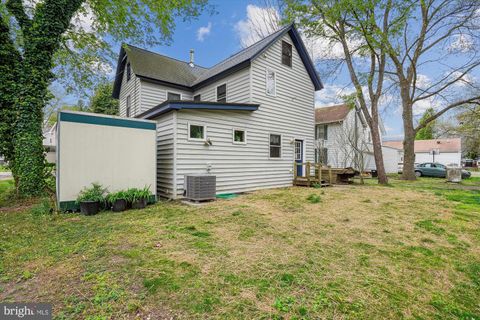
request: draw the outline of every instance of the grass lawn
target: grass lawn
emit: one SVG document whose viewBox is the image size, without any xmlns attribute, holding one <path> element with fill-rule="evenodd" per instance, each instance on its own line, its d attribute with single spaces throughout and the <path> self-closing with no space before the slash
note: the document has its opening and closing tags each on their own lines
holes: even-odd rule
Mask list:
<svg viewBox="0 0 480 320">
<path fill-rule="evenodd" d="M 290 188 L 259 191 L 230 200 L 222 200 L 199 207 L 193 207 L 173 202 L 162 202 L 143 210 L 114 213 L 106 212 L 89 217 L 72 214 L 42 214 L 45 203 L 10 206 L 5 201 L 0 209 L 0 301 L 46 301 L 54 303 L 54 319 L 171 319 L 379 319 L 480 319 L 480 178 L 473 178 L 460 185 L 445 184 L 441 179 L 422 178 L 414 183 L 392 179 L 391 186 L 381 187 L 370 181 L 366 185 L 338 186 L 324 189 Z M 2 180 L 0 188 L 5 194 L 7 187 Z"/>
</svg>

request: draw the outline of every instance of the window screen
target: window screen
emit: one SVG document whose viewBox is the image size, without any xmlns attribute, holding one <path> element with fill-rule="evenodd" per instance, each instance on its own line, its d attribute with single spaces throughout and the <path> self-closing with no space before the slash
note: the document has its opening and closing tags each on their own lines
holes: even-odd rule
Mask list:
<svg viewBox="0 0 480 320">
<path fill-rule="evenodd" d="M 280 158 L 281 156 L 281 135 L 274 134 L 270 134 L 270 158 Z"/>
</svg>

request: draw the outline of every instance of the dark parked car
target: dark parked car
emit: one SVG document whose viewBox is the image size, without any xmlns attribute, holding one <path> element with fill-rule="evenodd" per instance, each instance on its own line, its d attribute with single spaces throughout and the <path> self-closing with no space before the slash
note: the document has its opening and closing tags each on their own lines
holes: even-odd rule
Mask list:
<svg viewBox="0 0 480 320">
<path fill-rule="evenodd" d="M 446 178 L 446 171 L 447 167 L 445 165 L 438 163 L 424 163 L 417 165 L 415 168 L 415 173 L 417 177 L 425 176 L 428 177 L 437 177 Z M 470 178 L 471 174 L 469 171 L 463 170 L 462 170 L 462 179 Z"/>
</svg>

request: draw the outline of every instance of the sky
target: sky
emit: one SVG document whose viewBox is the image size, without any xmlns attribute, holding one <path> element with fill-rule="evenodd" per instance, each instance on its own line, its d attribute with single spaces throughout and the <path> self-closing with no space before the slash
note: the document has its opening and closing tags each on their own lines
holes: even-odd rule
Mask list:
<svg viewBox="0 0 480 320">
<path fill-rule="evenodd" d="M 252 0 L 229 0 L 227 1 L 212 1 L 208 3 L 214 6 L 216 14 L 205 13 L 196 19 L 186 22 L 181 19 L 176 20 L 176 26 L 171 44 L 153 47 L 145 48 L 180 60 L 188 61 L 190 48 L 195 51 L 195 64 L 206 67 L 210 67 L 242 49 L 242 45 L 250 45 L 255 38 L 252 34 L 251 27 L 248 23 L 249 19 L 264 19 L 263 10 L 272 10 L 261 5 L 266 1 Z M 328 48 L 324 42 L 314 42 L 306 44 L 312 54 L 325 88 L 317 93 L 315 103 L 317 107 L 342 103 L 342 96 L 353 91 L 346 68 L 339 70 L 333 77 L 322 74 L 322 64 L 326 54 L 329 58 L 341 55 L 341 47 Z M 382 107 L 381 115 L 386 132 L 385 139 L 401 139 L 403 134 L 401 113 L 399 103 L 395 98 L 386 94 Z M 443 72 L 441 67 L 437 68 L 427 68 L 419 79 L 427 85 Z M 430 106 L 435 104 L 435 100 L 426 100 L 416 108 L 416 116 L 420 117 L 423 111 Z M 456 46 L 462 48 L 469 43 L 463 39 L 458 39 Z M 448 63 L 457 61 L 454 55 Z M 480 77 L 477 73 L 470 77 Z M 119 47 L 113 49 L 119 52 Z"/>
</svg>

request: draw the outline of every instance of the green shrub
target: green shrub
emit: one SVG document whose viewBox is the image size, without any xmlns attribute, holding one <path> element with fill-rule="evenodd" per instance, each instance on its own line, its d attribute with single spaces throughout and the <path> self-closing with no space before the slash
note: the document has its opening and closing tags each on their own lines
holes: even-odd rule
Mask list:
<svg viewBox="0 0 480 320">
<path fill-rule="evenodd" d="M 105 199 L 105 194 L 107 193 L 107 189 L 105 188 L 101 185 L 97 183 L 92 183 L 92 187 L 88 188 L 84 188 L 79 194 L 76 200 L 77 204 L 84 201 L 96 201 L 103 202 Z"/>
<path fill-rule="evenodd" d="M 138 201 L 142 199 L 147 199 L 149 198 L 151 194 L 149 186 L 146 186 L 142 189 L 134 188 L 130 188 L 125 192 L 126 200 L 129 202 L 134 202 Z"/>
<path fill-rule="evenodd" d="M 321 202 L 321 199 L 319 195 L 314 194 L 310 194 L 307 198 L 307 200 L 311 203 L 317 203 Z"/>
<path fill-rule="evenodd" d="M 120 200 L 125 200 L 127 201 L 129 196 L 128 195 L 127 191 L 123 190 L 121 190 L 116 192 L 110 193 L 106 196 L 106 201 L 113 204 L 115 201 Z"/>
</svg>

